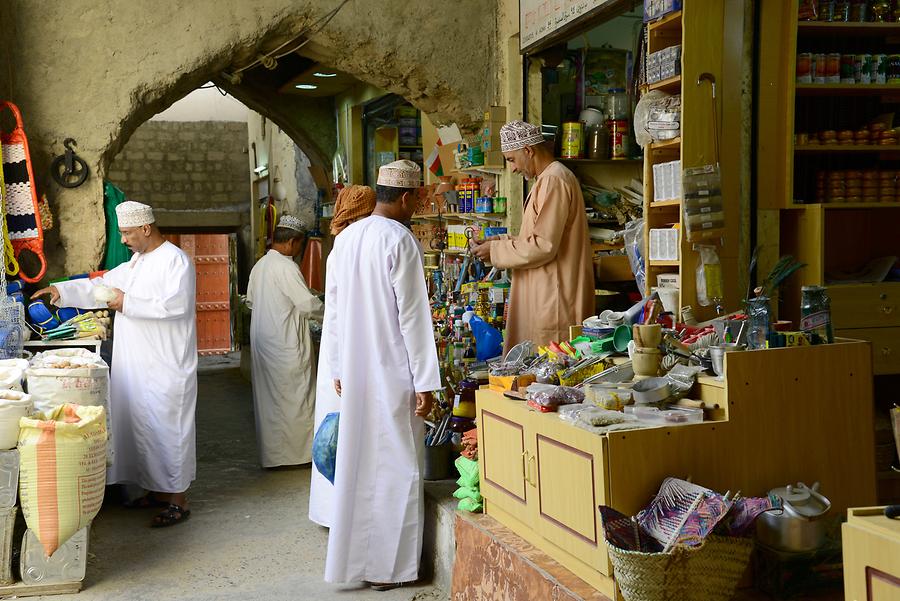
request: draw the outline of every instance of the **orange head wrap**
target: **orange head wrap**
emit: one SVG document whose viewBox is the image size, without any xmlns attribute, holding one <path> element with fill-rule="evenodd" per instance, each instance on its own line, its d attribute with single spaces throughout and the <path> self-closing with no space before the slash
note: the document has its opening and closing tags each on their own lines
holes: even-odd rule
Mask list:
<svg viewBox="0 0 900 601">
<path fill-rule="evenodd" d="M 341 190 L 338 195 L 335 205 L 335 212 L 331 222 L 330 230 L 333 237 L 337 235 L 350 224 L 359 219 L 370 215 L 374 209 L 376 201 L 376 193 L 370 186 L 352 185 Z"/>
</svg>

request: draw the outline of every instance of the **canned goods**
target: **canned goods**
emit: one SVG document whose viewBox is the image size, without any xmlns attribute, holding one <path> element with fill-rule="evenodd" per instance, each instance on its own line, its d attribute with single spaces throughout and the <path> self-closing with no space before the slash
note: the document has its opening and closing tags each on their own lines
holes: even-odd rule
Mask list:
<svg viewBox="0 0 900 601">
<path fill-rule="evenodd" d="M 872 56 L 868 54 L 858 54 L 854 56 L 854 77 L 855 83 L 867 84 L 871 83 L 871 70 Z"/>
<path fill-rule="evenodd" d="M 580 158 L 583 145 L 583 123 L 579 122 L 564 122 L 562 125 L 562 141 L 561 156 L 564 158 Z"/>
<path fill-rule="evenodd" d="M 805 84 L 812 83 L 812 76 L 813 68 L 812 64 L 813 56 L 811 53 L 806 52 L 797 54 L 796 77 L 797 84 Z"/>
<path fill-rule="evenodd" d="M 900 84 L 900 54 L 893 54 L 889 56 L 888 63 L 887 73 L 886 75 L 887 79 L 886 83 L 891 84 Z"/>
<path fill-rule="evenodd" d="M 506 205 L 507 201 L 506 197 L 495 197 L 493 201 L 493 212 L 499 214 L 506 214 Z"/>
<path fill-rule="evenodd" d="M 867 3 L 864 1 L 856 1 L 851 4 L 849 12 L 849 21 L 856 22 L 863 22 L 867 21 Z"/>
<path fill-rule="evenodd" d="M 824 53 L 817 53 L 813 55 L 812 70 L 812 75 L 813 83 L 820 84 L 826 83 L 826 73 L 827 55 Z"/>
<path fill-rule="evenodd" d="M 826 69 L 825 73 L 826 79 L 826 83 L 840 83 L 841 63 L 841 53 L 829 53 L 826 57 Z"/>
<path fill-rule="evenodd" d="M 610 122 L 610 145 L 611 151 L 609 156 L 613 159 L 622 159 L 626 158 L 626 145 L 629 132 L 629 120 L 614 120 Z"/>
<path fill-rule="evenodd" d="M 835 4 L 833 20 L 836 22 L 846 22 L 849 20 L 850 12 L 850 4 L 849 0 L 838 0 Z"/>
<path fill-rule="evenodd" d="M 876 54 L 872 56 L 872 69 L 871 82 L 878 84 L 885 84 L 887 81 L 887 75 L 889 63 L 887 54 Z"/>
<path fill-rule="evenodd" d="M 818 5 L 818 21 L 827 21 L 829 22 L 834 20 L 835 12 L 835 0 L 819 0 Z"/>
<path fill-rule="evenodd" d="M 840 83 L 845 84 L 852 84 L 856 82 L 854 75 L 855 55 L 851 54 L 842 54 L 840 60 Z"/>
</svg>

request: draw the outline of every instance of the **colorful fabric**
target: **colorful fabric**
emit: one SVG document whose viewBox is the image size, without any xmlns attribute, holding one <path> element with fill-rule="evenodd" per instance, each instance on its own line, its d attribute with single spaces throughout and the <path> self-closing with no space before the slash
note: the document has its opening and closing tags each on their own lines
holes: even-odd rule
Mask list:
<svg viewBox="0 0 900 601">
<path fill-rule="evenodd" d="M 511 152 L 529 146 L 541 144 L 545 141 L 539 127 L 529 123 L 519 120 L 514 120 L 503 125 L 500 131 L 501 147 L 501 152 Z"/>
<path fill-rule="evenodd" d="M 636 519 L 624 515 L 609 506 L 601 505 L 599 509 L 605 538 L 609 544 L 623 550 L 653 553 L 662 551 L 662 546 L 650 533 L 646 531 Z"/>
<path fill-rule="evenodd" d="M 102 264 L 102 269 L 109 270 L 127 262 L 131 259 L 132 253 L 128 247 L 122 243 L 116 211 L 116 207 L 126 201 L 125 193 L 110 182 L 104 182 L 104 210 L 106 218 L 106 233 L 107 241 L 105 254 Z"/>
<path fill-rule="evenodd" d="M 763 512 L 782 508 L 782 502 L 780 498 L 773 495 L 760 498 L 746 498 L 740 497 L 736 499 L 731 509 L 725 517 L 716 528 L 716 533 L 726 536 L 745 536 L 750 535 L 757 519 Z"/>
<path fill-rule="evenodd" d="M 332 235 L 336 236 L 352 223 L 371 214 L 374 209 L 376 198 L 375 190 L 367 186 L 353 185 L 340 190 L 335 205 L 335 211 L 331 222 L 330 231 Z"/>
</svg>

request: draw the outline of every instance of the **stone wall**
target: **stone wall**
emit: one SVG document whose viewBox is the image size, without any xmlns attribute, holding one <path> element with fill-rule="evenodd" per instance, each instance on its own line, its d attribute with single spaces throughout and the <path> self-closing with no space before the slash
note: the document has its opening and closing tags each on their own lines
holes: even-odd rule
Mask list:
<svg viewBox="0 0 900 601">
<path fill-rule="evenodd" d="M 203 121 L 195 122 L 149 121 L 136 130 L 123 151 L 115 158 L 106 178 L 124 191 L 128 198 L 145 202 L 156 209 L 179 210 L 231 210 L 248 213 L 250 205 L 250 172 L 247 160 L 247 124 L 242 122 L 223 122 Z"/>
<path fill-rule="evenodd" d="M 438 119 L 472 123 L 490 102 L 495 76 L 496 0 L 461 0 L 440 4 L 402 0 L 379 0 L 377 11 L 367 2 L 349 2 L 332 18 L 325 20 L 338 4 L 337 0 L 261 0 L 224 3 L 220 0 L 171 0 L 167 2 L 104 0 L 61 2 L 50 0 L 7 0 L 0 5 L 4 36 L 0 49 L 0 97 L 13 99 L 24 112 L 37 172 L 45 174 L 52 157 L 62 151 L 62 142 L 67 136 L 77 139 L 79 153 L 91 167 L 92 177 L 78 189 L 66 190 L 50 185 L 46 189 L 60 227 L 46 240 L 51 275 L 84 271 L 98 265 L 105 243 L 101 185 L 111 162 L 141 123 L 209 80 L 214 81 L 247 106 L 266 115 L 282 127 L 312 161 L 326 168 L 335 147 L 334 105 L 331 99 L 306 99 L 277 94 L 277 89 L 254 86 L 249 75 L 241 82 L 225 76 L 278 48 L 287 54 L 302 41 L 298 53 L 401 96 Z M 459 57 L 465 57 L 466 67 L 460 68 Z"/>
</svg>

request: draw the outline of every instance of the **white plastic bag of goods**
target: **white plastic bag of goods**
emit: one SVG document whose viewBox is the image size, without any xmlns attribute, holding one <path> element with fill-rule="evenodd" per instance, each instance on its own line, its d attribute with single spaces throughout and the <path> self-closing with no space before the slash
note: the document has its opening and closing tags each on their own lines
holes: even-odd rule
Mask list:
<svg viewBox="0 0 900 601">
<path fill-rule="evenodd" d="M 0 361 L 0 388 L 21 391 L 23 390 L 22 383 L 25 372 L 29 365 L 29 361 L 25 359 L 4 359 Z"/>
<path fill-rule="evenodd" d="M 20 422 L 21 418 L 31 415 L 34 411 L 33 403 L 30 395 L 14 390 L 0 390 L 0 451 L 15 448 L 18 441 Z"/>
<path fill-rule="evenodd" d="M 79 530 L 89 525 L 101 507 L 106 479 L 106 457 L 107 435 L 104 408 L 64 404 L 54 409 L 51 413 L 22 418 L 18 448 L 20 455 L 20 480 L 19 489 L 22 510 L 28 527 L 33 530 L 48 556 Z"/>
<path fill-rule="evenodd" d="M 57 406 L 66 403 L 72 403 L 84 406 L 103 406 L 106 411 L 108 437 L 112 438 L 109 404 L 109 367 L 99 355 L 83 348 L 69 348 L 48 351 L 36 354 L 32 359 L 26 373 L 26 380 L 28 391 L 34 403 L 35 411 L 47 413 Z M 107 462 L 111 466 L 114 460 L 113 447 L 109 444 Z"/>
</svg>

